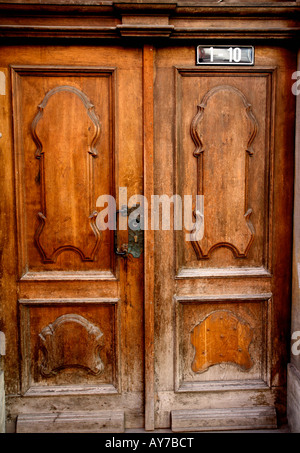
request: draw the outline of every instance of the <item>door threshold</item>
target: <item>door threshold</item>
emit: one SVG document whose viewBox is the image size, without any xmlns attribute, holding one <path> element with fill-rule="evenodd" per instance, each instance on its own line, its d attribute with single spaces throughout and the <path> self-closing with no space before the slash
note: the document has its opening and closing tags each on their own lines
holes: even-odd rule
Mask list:
<svg viewBox="0 0 300 453">
<path fill-rule="evenodd" d="M 247 430 L 238 430 L 218 431 L 194 432 L 186 432 L 189 434 L 220 434 L 229 433 L 227 434 L 235 433 L 239 434 L 240 433 L 263 433 L 261 434 L 268 433 L 272 434 L 281 433 L 291 433 L 291 432 L 288 426 L 285 425 L 281 427 L 276 429 Z M 125 434 L 137 433 L 138 434 L 158 434 L 167 433 L 172 434 L 175 436 L 185 434 L 183 433 L 178 433 L 174 432 L 170 429 L 164 428 L 166 429 L 158 429 L 151 431 L 147 431 L 141 427 L 136 429 L 132 428 L 130 429 L 125 429 Z"/>
</svg>

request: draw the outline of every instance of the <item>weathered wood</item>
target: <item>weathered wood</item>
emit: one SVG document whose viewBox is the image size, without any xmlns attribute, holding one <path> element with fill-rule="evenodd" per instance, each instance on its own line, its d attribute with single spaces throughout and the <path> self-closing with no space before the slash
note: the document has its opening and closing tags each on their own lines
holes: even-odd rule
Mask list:
<svg viewBox="0 0 300 453">
<path fill-rule="evenodd" d="M 7 356 L 5 362 L 6 371 L 9 368 L 11 372 L 9 380 L 5 379 L 5 389 L 7 393 L 13 393 L 18 392 L 19 386 L 19 370 L 14 367 L 10 368 L 10 358 L 18 348 L 18 336 L 16 323 L 17 309 L 16 301 L 17 299 L 17 291 L 15 274 L 17 263 L 16 249 L 17 249 L 15 232 L 15 215 L 12 186 L 13 177 L 13 152 L 9 153 L 5 152 L 8 148 L 13 150 L 12 137 L 12 125 L 10 120 L 12 113 L 10 98 L 10 72 L 7 64 L 1 62 L 2 94 L 0 97 L 1 132 L 0 145 L 0 155 L 2 164 L 0 168 L 0 211 L 4 214 L 0 216 L 0 239 L 1 259 L 0 270 L 1 278 L 0 293 L 1 297 L 0 310 L 0 330 L 4 332 L 6 337 L 6 352 Z M 10 330 L 6 326 L 11 326 Z M 7 378 L 7 371 L 5 377 Z"/>
<path fill-rule="evenodd" d="M 6 352 L 6 341 L 4 332 L 0 331 L 0 359 L 1 361 L 1 356 L 5 356 Z"/>
<path fill-rule="evenodd" d="M 231 85 L 223 84 L 208 90 L 197 106 L 197 112 L 191 123 L 191 135 L 196 147 L 193 154 L 197 161 L 197 194 L 202 196 L 205 192 L 205 218 L 215 218 L 216 222 L 206 222 L 202 238 L 192 242 L 196 254 L 198 259 L 204 258 L 208 259 L 213 251 L 220 247 L 228 247 L 236 257 L 246 257 L 250 249 L 256 233 L 251 220 L 252 209 L 248 203 L 249 160 L 253 154 L 252 144 L 257 134 L 258 125 L 249 102 L 242 92 Z M 222 184 L 222 203 L 216 203 L 212 198 L 215 188 L 215 179 L 219 179 Z M 213 127 L 217 129 L 219 134 L 212 134 Z M 240 175 L 238 179 L 232 176 L 236 174 Z M 222 218 L 222 224 L 217 220 Z M 222 148 L 222 153 L 217 152 Z M 222 127 L 225 122 L 226 127 Z"/>
<path fill-rule="evenodd" d="M 294 79 L 294 84 L 293 88 L 296 95 L 296 111 L 295 150 L 295 172 L 294 195 L 294 220 L 293 243 L 293 259 L 292 292 L 291 327 L 291 333 L 292 341 L 291 348 L 297 348 L 292 350 L 288 372 L 288 399 L 287 403 L 288 409 L 288 417 L 292 432 L 300 432 L 300 409 L 299 405 L 300 397 L 300 356 L 299 352 L 300 320 L 300 106 L 299 85 L 299 72 L 295 72 L 294 77 L 298 77 L 298 79 Z M 298 51 L 297 71 L 300 71 L 300 48 Z"/>
<path fill-rule="evenodd" d="M 298 50 L 297 63 L 297 72 L 294 73 L 293 78 L 293 87 L 296 100 L 296 111 L 295 134 L 295 172 L 294 195 L 294 220 L 293 243 L 293 267 L 292 290 L 292 299 L 293 303 L 292 310 L 291 329 L 291 333 L 300 330 L 300 97 L 299 93 L 300 89 L 299 81 L 300 67 L 300 50 Z M 291 354 L 291 361 L 300 372 L 300 355 Z"/>
<path fill-rule="evenodd" d="M 274 106 L 271 102 L 275 76 L 273 68 L 231 68 L 226 70 L 218 68 L 208 70 L 201 68 L 186 68 L 179 67 L 176 71 L 176 88 L 177 94 L 176 109 L 177 119 L 176 192 L 183 198 L 186 193 L 204 197 L 204 233 L 201 239 L 188 243 L 181 240 L 183 234 L 178 233 L 177 263 L 178 269 L 196 268 L 200 278 L 203 269 L 212 269 L 211 275 L 213 276 L 214 267 L 227 268 L 227 272 L 233 276 L 238 263 L 238 258 L 247 258 L 249 275 L 264 266 L 266 275 L 270 270 L 272 255 L 271 231 L 273 218 L 271 206 L 272 200 L 271 193 L 273 181 L 273 145 L 269 139 L 274 136 Z M 253 112 L 255 100 L 246 98 L 245 83 L 255 86 L 257 90 L 264 90 L 264 109 L 257 109 Z M 230 250 L 232 257 L 230 266 L 228 253 L 222 266 L 221 247 Z M 240 108 L 239 125 L 231 126 L 231 119 Z M 251 218 L 259 213 L 264 220 L 254 226 Z M 256 180 L 264 180 L 265 190 L 263 193 L 256 184 Z M 193 266 L 194 259 L 190 252 L 194 249 L 198 263 Z M 218 132 L 215 137 L 206 131 L 211 131 L 214 126 Z M 216 111 L 212 100 L 216 95 L 218 99 Z M 234 154 L 234 148 L 238 154 L 233 159 L 235 164 L 229 162 Z M 220 201 L 216 200 L 216 190 L 220 191 L 219 197 Z M 181 126 L 189 122 L 190 130 Z M 267 149 L 266 155 L 260 150 Z M 234 107 L 233 98 L 238 104 Z M 188 267 L 187 260 L 191 263 Z"/>
<path fill-rule="evenodd" d="M 268 389 L 270 385 L 270 378 L 271 356 L 270 348 L 272 309 L 271 294 L 241 295 L 213 295 L 215 296 L 181 297 L 175 298 L 176 323 L 175 382 L 175 392 L 200 392 L 215 389 L 226 389 L 255 388 Z M 189 336 L 181 333 L 189 331 Z"/>
<path fill-rule="evenodd" d="M 154 430 L 154 330 L 154 274 L 155 270 L 154 265 L 154 231 L 150 228 L 144 232 L 144 294 L 145 299 L 144 303 L 145 329 L 145 430 Z M 154 48 L 150 45 L 145 45 L 143 49 L 143 104 L 144 138 L 144 195 L 148 201 L 148 222 L 151 218 L 150 205 L 149 201 L 154 193 L 154 151 L 153 144 L 154 118 L 153 93 L 154 89 L 153 85 L 154 81 Z"/>
<path fill-rule="evenodd" d="M 3 13 L 0 18 L 0 36 L 24 37 L 97 38 L 110 38 L 119 39 L 125 36 L 144 38 L 155 37 L 168 37 L 172 39 L 194 39 L 221 38 L 233 36 L 237 39 L 244 40 L 251 36 L 252 41 L 266 37 L 274 39 L 298 39 L 300 30 L 298 21 L 299 17 L 299 8 L 296 2 L 278 2 L 274 0 L 267 0 L 268 5 L 264 2 L 256 1 L 250 6 L 246 1 L 219 5 L 218 0 L 213 0 L 209 5 L 181 2 L 172 1 L 120 2 L 70 2 L 66 1 L 56 2 L 44 2 L 38 5 L 31 1 L 24 4 L 22 0 L 8 3 L 4 1 L 0 1 L 0 9 Z"/>
<path fill-rule="evenodd" d="M 51 414 L 47 413 L 19 415 L 17 419 L 16 430 L 17 433 L 120 433 L 124 432 L 124 413 L 120 411 L 95 411 L 87 412 L 76 412 L 54 413 Z"/>
<path fill-rule="evenodd" d="M 212 231 L 216 233 L 214 243 L 219 244 L 208 253 L 196 254 L 191 242 L 186 241 L 185 231 L 157 231 L 155 247 L 156 269 L 156 362 L 155 375 L 160 409 L 156 422 L 158 427 L 168 427 L 168 412 L 188 406 L 191 410 L 201 407 L 216 409 L 222 407 L 255 406 L 254 399 L 261 397 L 270 405 L 276 406 L 281 421 L 285 415 L 284 399 L 286 380 L 287 349 L 289 340 L 288 313 L 290 294 L 291 233 L 292 229 L 293 131 L 287 126 L 295 121 L 289 118 L 294 113 L 295 99 L 290 89 L 290 78 L 295 69 L 295 51 L 282 48 L 255 46 L 255 66 L 251 68 L 200 68 L 194 65 L 195 49 L 190 45 L 174 47 L 160 46 L 156 54 L 155 127 L 155 185 L 157 194 L 204 195 L 204 233 L 201 245 Z M 257 122 L 257 130 L 253 141 L 252 121 L 241 113 L 233 126 L 228 127 L 235 101 L 226 102 L 224 86 L 229 86 L 243 93 Z M 252 244 L 248 232 L 244 243 L 245 257 L 233 252 L 234 239 L 241 240 L 241 226 L 237 226 L 239 213 L 236 202 L 243 193 L 243 202 L 240 206 L 244 216 L 252 208 L 251 220 L 255 232 Z M 246 142 L 242 147 L 245 160 L 238 171 L 235 166 L 239 158 L 236 154 L 234 165 L 219 165 L 228 146 L 234 153 L 246 132 Z M 210 345 L 209 333 L 199 332 L 205 321 L 214 317 L 219 320 L 216 336 Z M 237 331 L 239 340 L 246 339 L 246 369 L 241 369 L 238 357 L 242 353 L 237 343 Z M 222 312 L 239 320 L 239 327 L 223 330 Z M 208 111 L 211 90 L 217 90 L 222 98 Z M 210 354 L 213 362 L 205 361 L 201 355 Z M 252 339 L 246 333 L 254 329 Z M 219 214 L 228 202 L 224 215 Z M 275 392 L 281 395 L 276 403 Z M 202 118 L 197 107 L 204 110 Z M 247 390 L 241 399 L 242 388 Z M 231 193 L 226 192 L 227 187 L 232 187 Z M 205 127 L 203 121 L 208 121 L 210 125 Z M 282 191 L 283 177 L 286 184 Z M 218 348 L 223 341 L 226 346 Z M 284 68 L 290 68 L 287 75 Z M 199 164 L 200 155 L 204 156 Z"/>
<path fill-rule="evenodd" d="M 171 412 L 172 426 L 172 431 L 177 432 L 210 431 L 214 431 L 258 429 L 273 429 L 277 428 L 276 412 L 274 407 L 260 406 L 254 407 L 256 408 L 251 407 L 215 409 L 191 410 L 174 410 Z"/>
<path fill-rule="evenodd" d="M 208 269 L 203 268 L 199 269 L 195 268 L 180 268 L 176 277 L 177 279 L 184 278 L 188 278 L 211 277 L 215 278 L 234 277 L 271 277 L 271 273 L 263 267 L 248 268 L 242 267 L 244 268 L 206 268 Z"/>
<path fill-rule="evenodd" d="M 4 373 L 0 367 L 0 433 L 5 433 L 6 412 L 5 409 L 5 397 L 4 378 Z M 0 361 L 2 360 L 0 356 Z"/>
<path fill-rule="evenodd" d="M 300 421 L 299 417 L 300 409 L 300 373 L 298 369 L 292 363 L 288 363 L 288 383 L 287 406 L 287 414 L 290 428 L 292 433 L 300 433 Z"/>
<path fill-rule="evenodd" d="M 110 194 L 114 193 L 113 182 L 114 177 L 113 162 L 115 155 L 113 133 L 113 122 L 109 123 L 109 118 L 115 118 L 115 102 L 114 98 L 115 84 L 114 70 L 76 69 L 52 67 L 14 67 L 12 74 L 15 97 L 14 109 L 15 117 L 19 119 L 15 123 L 15 143 L 17 174 L 17 187 L 18 233 L 20 257 L 20 278 L 27 272 L 61 271 L 62 276 L 71 270 L 100 271 L 114 270 L 114 262 L 109 253 L 113 238 L 112 231 L 99 232 L 95 225 L 96 203 L 99 193 Z M 101 107 L 95 108 L 86 94 L 71 82 L 59 83 L 59 74 L 64 74 L 70 78 L 89 77 L 95 87 L 88 88 L 92 94 L 97 85 L 103 97 Z M 28 107 L 28 115 L 34 115 L 30 125 L 31 134 L 27 136 L 24 130 L 25 120 L 21 111 L 23 101 Z M 29 103 L 30 91 L 28 84 L 34 76 L 38 93 L 37 104 Z M 79 187 L 81 194 L 80 201 L 73 202 L 72 217 L 69 211 L 68 200 L 76 200 Z M 23 140 L 26 135 L 26 152 L 21 152 Z M 24 172 L 23 165 L 32 171 L 31 177 Z M 35 212 L 30 211 L 29 205 L 34 206 L 33 197 L 36 201 Z M 34 237 L 34 241 L 26 242 L 26 234 Z M 34 154 L 27 151 L 33 142 Z M 106 177 L 100 177 L 101 172 L 106 170 Z M 69 115 L 66 121 L 66 111 Z M 59 164 L 60 171 L 56 172 Z"/>
<path fill-rule="evenodd" d="M 14 96 L 11 107 L 11 84 L 8 77 L 6 96 L 0 96 L 3 118 L 3 132 L 6 146 L 15 151 L 15 167 L 8 162 L 13 153 L 3 154 L 8 176 L 10 167 L 15 169 L 16 204 L 11 200 L 14 195 L 13 178 L 9 176 L 11 188 L 3 182 L 3 207 L 9 214 L 18 211 L 14 221 L 9 215 L 0 219 L 6 235 L 2 235 L 5 261 L 8 253 L 12 258 L 5 265 L 2 299 L 9 356 L 5 369 L 7 392 L 17 394 L 24 402 L 25 412 L 17 402 L 8 398 L 7 413 L 11 420 L 27 411 L 38 415 L 41 410 L 50 414 L 53 409 L 42 401 L 52 399 L 59 405 L 63 398 L 69 399 L 69 410 L 96 409 L 120 410 L 126 413 L 126 422 L 129 427 L 143 424 L 144 355 L 143 296 L 143 258 L 116 261 L 113 251 L 113 231 L 97 231 L 95 224 L 96 199 L 101 195 L 116 196 L 119 187 L 127 187 L 128 196 L 143 192 L 142 53 L 139 49 L 126 49 L 126 59 L 120 57 L 120 49 L 107 47 L 71 48 L 37 48 L 29 46 L 12 52 L 8 49 L 2 62 L 6 76 L 11 72 Z M 12 115 L 5 113 L 14 110 L 14 145 L 10 142 L 12 134 L 8 132 Z M 19 258 L 13 285 L 11 267 L 15 266 L 14 257 Z M 121 231 L 119 239 L 126 243 L 128 231 Z M 12 229 L 16 231 L 17 246 L 10 236 Z M 9 68 L 13 58 L 19 64 Z M 20 361 L 21 377 L 15 364 Z M 97 402 L 89 402 L 91 397 L 98 398 Z M 19 293 L 19 300 L 15 298 L 14 291 Z M 80 402 L 72 407 L 78 397 Z M 4 225 L 9 220 L 10 228 Z M 129 108 L 127 101 L 132 98 Z"/>
<path fill-rule="evenodd" d="M 88 394 L 92 393 L 105 394 L 119 393 L 121 391 L 120 384 L 121 375 L 120 364 L 120 342 L 118 333 L 120 329 L 119 323 L 120 299 L 109 299 L 51 300 L 36 300 L 24 299 L 19 301 L 20 305 L 21 336 L 22 370 L 22 393 L 28 395 L 65 394 Z M 39 313 L 43 313 L 43 319 L 42 324 L 33 320 Z M 36 364 L 32 365 L 33 351 L 38 351 L 35 356 Z M 30 335 L 32 339 L 30 346 L 27 339 Z M 111 356 L 111 360 L 105 361 L 104 357 Z M 47 325 L 47 310 L 50 321 Z M 93 323 L 87 319 L 93 319 Z"/>
<path fill-rule="evenodd" d="M 209 6 L 172 0 L 120 1 L 49 0 L 43 3 L 0 0 L 0 37 L 22 37 L 22 46 L 14 41 L 1 49 L 0 89 L 1 139 L 0 199 L 1 205 L 1 285 L 0 328 L 7 336 L 6 378 L 8 418 L 13 421 L 19 413 L 19 425 L 32 430 L 41 415 L 41 426 L 54 420 L 52 412 L 67 426 L 64 410 L 67 406 L 73 420 L 84 420 L 76 410 L 117 409 L 125 413 L 126 427 L 169 428 L 171 411 L 188 407 L 187 422 L 196 409 L 211 407 L 224 417 L 222 408 L 235 406 L 236 427 L 244 426 L 237 406 L 245 407 L 253 422 L 257 415 L 266 420 L 266 411 L 255 412 L 256 405 L 276 406 L 280 417 L 284 416 L 285 373 L 288 355 L 292 206 L 294 97 L 291 92 L 291 74 L 296 70 L 293 46 L 269 45 L 260 38 L 295 40 L 299 37 L 299 3 L 272 0 L 223 4 L 212 1 Z M 107 193 L 117 197 L 119 186 L 128 188 L 128 195 L 144 194 L 149 202 L 152 194 L 204 194 L 210 205 L 204 212 L 208 228 L 194 246 L 186 241 L 183 232 L 145 230 L 144 255 L 140 259 L 114 258 L 112 234 L 96 231 L 92 208 L 98 195 Z M 254 67 L 196 67 L 194 38 L 256 41 Z M 56 46 L 53 40 L 46 45 L 26 43 L 23 38 L 97 38 L 98 42 Z M 127 231 L 118 231 L 118 243 L 127 243 Z M 213 327 L 217 342 L 204 333 Z M 169 38 L 163 42 L 148 40 L 159 37 Z M 100 38 L 114 38 L 110 45 Z"/>
</svg>

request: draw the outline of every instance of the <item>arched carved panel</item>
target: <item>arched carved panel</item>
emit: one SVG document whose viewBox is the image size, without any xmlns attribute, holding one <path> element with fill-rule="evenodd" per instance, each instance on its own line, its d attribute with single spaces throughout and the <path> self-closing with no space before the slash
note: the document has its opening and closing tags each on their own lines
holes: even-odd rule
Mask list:
<svg viewBox="0 0 300 453">
<path fill-rule="evenodd" d="M 43 360 L 40 366 L 40 371 L 43 377 L 47 377 L 52 376 L 65 369 L 72 368 L 80 368 L 90 374 L 99 375 L 104 369 L 104 365 L 99 355 L 99 351 L 103 346 L 103 335 L 100 329 L 82 316 L 77 314 L 64 314 L 58 318 L 52 323 L 43 328 L 39 335 L 41 348 L 43 352 Z"/>
<path fill-rule="evenodd" d="M 244 320 L 237 317 L 233 312 L 225 310 L 218 310 L 211 313 L 192 330 L 191 335 L 191 342 L 195 349 L 195 354 L 192 366 L 193 373 L 201 373 L 205 371 L 210 367 L 222 363 L 232 363 L 237 365 L 244 370 L 249 370 L 253 364 L 249 351 L 249 347 L 252 339 L 253 334 L 251 326 Z"/>
<path fill-rule="evenodd" d="M 93 105 L 85 94 L 74 86 L 58 86 L 48 92 L 39 106 L 31 127 L 32 136 L 37 148 L 35 156 L 39 161 L 39 174 L 36 180 L 40 185 L 42 211 L 38 213 L 38 226 L 35 233 L 35 241 L 44 263 L 54 263 L 59 255 L 65 251 L 72 251 L 79 255 L 82 261 L 93 261 L 100 242 L 100 234 L 95 223 L 96 218 L 94 192 L 93 160 L 98 156 L 96 147 L 100 133 L 100 124 Z"/>
<path fill-rule="evenodd" d="M 197 193 L 204 196 L 204 213 L 195 212 L 195 216 L 204 215 L 204 233 L 200 240 L 195 233 L 195 239 L 192 243 L 198 259 L 208 259 L 213 251 L 220 247 L 225 247 L 230 249 L 235 257 L 246 257 L 254 239 L 255 232 L 250 218 L 252 210 L 248 203 L 248 172 L 249 160 L 253 153 L 252 144 L 257 133 L 258 126 L 250 104 L 242 92 L 233 86 L 227 85 L 221 85 L 213 88 L 206 93 L 201 102 L 197 107 L 197 113 L 191 122 L 191 136 L 196 146 L 193 154 L 197 159 Z"/>
</svg>

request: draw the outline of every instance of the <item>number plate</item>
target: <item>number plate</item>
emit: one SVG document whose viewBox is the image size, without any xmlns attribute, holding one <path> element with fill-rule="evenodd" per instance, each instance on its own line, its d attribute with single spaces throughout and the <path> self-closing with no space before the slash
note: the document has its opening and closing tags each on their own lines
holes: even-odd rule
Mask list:
<svg viewBox="0 0 300 453">
<path fill-rule="evenodd" d="M 254 50 L 253 46 L 241 46 L 237 47 L 233 46 L 197 46 L 196 64 L 199 65 L 254 65 Z"/>
</svg>

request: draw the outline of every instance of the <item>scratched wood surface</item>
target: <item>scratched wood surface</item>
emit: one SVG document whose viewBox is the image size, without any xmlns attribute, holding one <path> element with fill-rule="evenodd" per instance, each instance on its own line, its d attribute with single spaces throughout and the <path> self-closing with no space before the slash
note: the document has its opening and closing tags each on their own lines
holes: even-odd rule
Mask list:
<svg viewBox="0 0 300 453">
<path fill-rule="evenodd" d="M 295 55 L 292 50 L 256 45 L 256 65 L 252 68 L 200 68 L 194 66 L 195 46 L 184 44 L 180 46 L 93 46 L 8 46 L 1 55 L 1 69 L 6 76 L 8 96 L 0 96 L 3 118 L 1 204 L 7 215 L 1 217 L 3 258 L 3 275 L 1 317 L 7 338 L 6 379 L 8 418 L 14 421 L 18 413 L 25 425 L 43 408 L 53 421 L 53 412 L 106 411 L 119 428 L 170 428 L 170 411 L 228 407 L 276 406 L 279 416 L 283 416 L 289 321 L 293 160 L 294 98 L 290 89 L 291 75 L 295 69 Z M 204 205 L 204 235 L 193 245 L 185 240 L 185 231 L 147 231 L 145 237 L 145 260 L 115 258 L 113 251 L 113 234 L 95 229 L 93 210 L 97 195 L 118 193 L 118 187 L 128 187 L 128 197 L 135 194 L 204 195 L 210 206 Z M 118 231 L 118 243 L 127 243 L 127 231 Z M 212 329 L 219 341 L 207 337 L 204 329 Z M 72 347 L 77 338 L 86 340 Z"/>
<path fill-rule="evenodd" d="M 132 259 L 115 258 L 113 247 L 113 231 L 99 231 L 95 224 L 96 199 L 101 195 L 117 196 L 119 187 L 127 187 L 129 197 L 143 192 L 143 135 L 142 50 L 104 47 L 73 47 L 38 47 L 25 46 L 6 49 L 3 63 L 7 76 L 8 94 L 13 89 L 13 104 L 9 96 L 5 97 L 4 108 L 14 115 L 14 137 L 9 123 L 4 131 L 6 145 L 11 151 L 6 157 L 8 169 L 14 166 L 14 175 L 5 189 L 7 212 L 17 213 L 16 217 L 10 216 L 10 231 L 16 231 L 16 242 L 10 239 L 5 254 L 11 252 L 11 267 L 17 266 L 17 283 L 4 304 L 6 331 L 9 347 L 6 364 L 6 385 L 8 394 L 21 394 L 24 401 L 24 412 L 39 412 L 42 406 L 49 413 L 61 410 L 67 405 L 70 410 L 100 410 L 119 411 L 126 415 L 126 426 L 144 426 L 144 392 L 143 257 Z M 23 411 L 18 407 L 21 398 L 7 403 L 8 417 L 13 419 Z M 119 243 L 127 242 L 127 231 L 122 231 L 118 237 Z M 8 289 L 10 277 L 8 273 L 6 284 Z M 16 201 L 11 200 L 15 189 Z M 20 363 L 20 375 L 16 365 Z"/>
<path fill-rule="evenodd" d="M 157 194 L 204 195 L 204 221 L 203 236 L 194 244 L 185 240 L 186 231 L 156 231 L 156 262 L 156 362 L 155 372 L 160 409 L 156 419 L 157 427 L 169 426 L 169 410 L 227 407 L 255 406 L 262 397 L 266 405 L 276 406 L 280 418 L 285 412 L 284 400 L 289 326 L 290 273 L 292 217 L 293 132 L 288 125 L 293 124 L 293 106 L 295 100 L 291 93 L 289 81 L 296 61 L 293 51 L 255 46 L 256 58 L 254 68 L 202 68 L 193 66 L 194 47 L 163 47 L 156 51 L 155 132 L 155 189 Z"/>
</svg>

